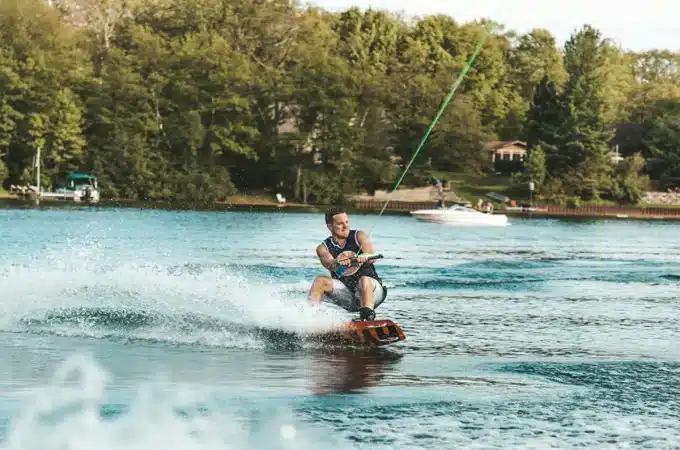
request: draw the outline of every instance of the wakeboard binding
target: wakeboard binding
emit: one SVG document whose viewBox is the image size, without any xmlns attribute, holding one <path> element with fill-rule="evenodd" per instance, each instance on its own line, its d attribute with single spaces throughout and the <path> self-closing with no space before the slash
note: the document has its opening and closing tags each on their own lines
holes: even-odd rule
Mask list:
<svg viewBox="0 0 680 450">
<path fill-rule="evenodd" d="M 375 313 L 374 309 L 366 307 L 361 307 L 359 310 L 359 317 L 352 320 L 355 321 L 371 321 L 375 320 Z"/>
</svg>

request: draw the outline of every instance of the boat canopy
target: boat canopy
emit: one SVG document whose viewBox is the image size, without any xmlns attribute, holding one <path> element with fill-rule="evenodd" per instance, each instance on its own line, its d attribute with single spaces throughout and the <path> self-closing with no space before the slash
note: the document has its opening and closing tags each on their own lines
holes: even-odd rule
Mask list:
<svg viewBox="0 0 680 450">
<path fill-rule="evenodd" d="M 55 185 L 55 189 L 74 189 L 79 186 L 88 185 L 92 186 L 93 188 L 97 188 L 97 178 L 94 176 L 86 173 L 78 172 L 64 172 L 56 176 Z"/>
</svg>

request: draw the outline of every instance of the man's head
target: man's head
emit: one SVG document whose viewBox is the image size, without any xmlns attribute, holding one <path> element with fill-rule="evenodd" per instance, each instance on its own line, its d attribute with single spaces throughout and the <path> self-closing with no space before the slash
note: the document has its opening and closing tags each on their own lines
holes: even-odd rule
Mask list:
<svg viewBox="0 0 680 450">
<path fill-rule="evenodd" d="M 350 229 L 349 224 L 349 219 L 344 209 L 337 207 L 333 207 L 328 210 L 325 215 L 325 221 L 329 230 L 334 237 L 344 239 L 348 237 Z"/>
</svg>

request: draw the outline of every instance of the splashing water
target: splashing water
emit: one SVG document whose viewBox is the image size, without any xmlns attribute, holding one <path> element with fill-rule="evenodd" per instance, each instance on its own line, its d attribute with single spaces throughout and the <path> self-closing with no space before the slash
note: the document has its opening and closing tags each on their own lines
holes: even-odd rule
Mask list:
<svg viewBox="0 0 680 450">
<path fill-rule="evenodd" d="M 158 382 L 141 385 L 129 405 L 108 402 L 107 385 L 112 381 L 110 375 L 90 357 L 76 354 L 59 367 L 50 384 L 37 390 L 27 398 L 22 412 L 11 426 L 8 437 L 4 443 L 0 442 L 0 450 L 100 449 L 104 450 L 157 448 L 166 450 L 271 448 L 276 449 L 294 448 L 298 449 L 317 448 L 319 444 L 329 444 L 337 448 L 350 448 L 339 442 L 334 442 L 320 430 L 297 421 L 290 411 L 265 409 L 258 414 L 243 414 L 237 401 L 216 397 L 213 392 L 192 386 L 173 385 L 169 388 Z"/>
<path fill-rule="evenodd" d="M 91 260 L 83 260 L 83 265 L 62 267 L 42 264 L 34 267 L 18 265 L 9 266 L 0 277 L 6 288 L 6 300 L 1 306 L 0 331 L 37 331 L 69 336 L 108 337 L 143 339 L 244 348 L 258 347 L 260 343 L 250 338 L 246 330 L 265 328 L 301 333 L 331 328 L 347 320 L 340 310 L 324 307 L 318 308 L 307 305 L 306 294 L 298 290 L 291 296 L 289 286 L 270 282 L 253 282 L 240 275 L 234 275 L 231 267 L 165 266 L 134 263 L 120 264 L 112 267 L 91 264 Z"/>
</svg>

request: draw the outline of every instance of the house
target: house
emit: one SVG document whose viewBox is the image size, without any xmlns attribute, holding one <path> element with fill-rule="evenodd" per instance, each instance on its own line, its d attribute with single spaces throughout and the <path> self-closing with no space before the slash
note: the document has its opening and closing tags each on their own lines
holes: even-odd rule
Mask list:
<svg viewBox="0 0 680 450">
<path fill-rule="evenodd" d="M 523 161 L 527 151 L 527 146 L 526 142 L 515 140 L 511 141 L 488 141 L 483 148 L 485 152 L 491 153 L 490 157 L 493 165 L 497 161 Z"/>
<path fill-rule="evenodd" d="M 296 135 L 299 130 L 297 126 L 295 118 L 293 116 L 293 112 L 290 107 L 284 106 L 282 109 L 283 113 L 286 117 L 281 124 L 277 124 L 277 134 L 281 136 L 289 134 Z M 315 165 L 319 165 L 323 162 L 321 153 L 314 148 L 313 141 L 318 136 L 318 130 L 316 129 L 308 134 L 300 149 L 301 153 L 311 153 L 313 162 Z"/>
<path fill-rule="evenodd" d="M 527 144 L 523 141 L 515 140 L 513 141 L 488 141 L 483 148 L 485 153 L 490 153 L 491 162 L 495 169 L 500 170 L 506 170 L 511 167 L 515 168 L 524 161 L 527 151 Z M 619 147 L 617 143 L 612 150 L 608 152 L 608 156 L 615 165 L 621 162 L 624 158 L 619 152 Z M 500 167 L 497 163 L 501 162 Z"/>
</svg>

